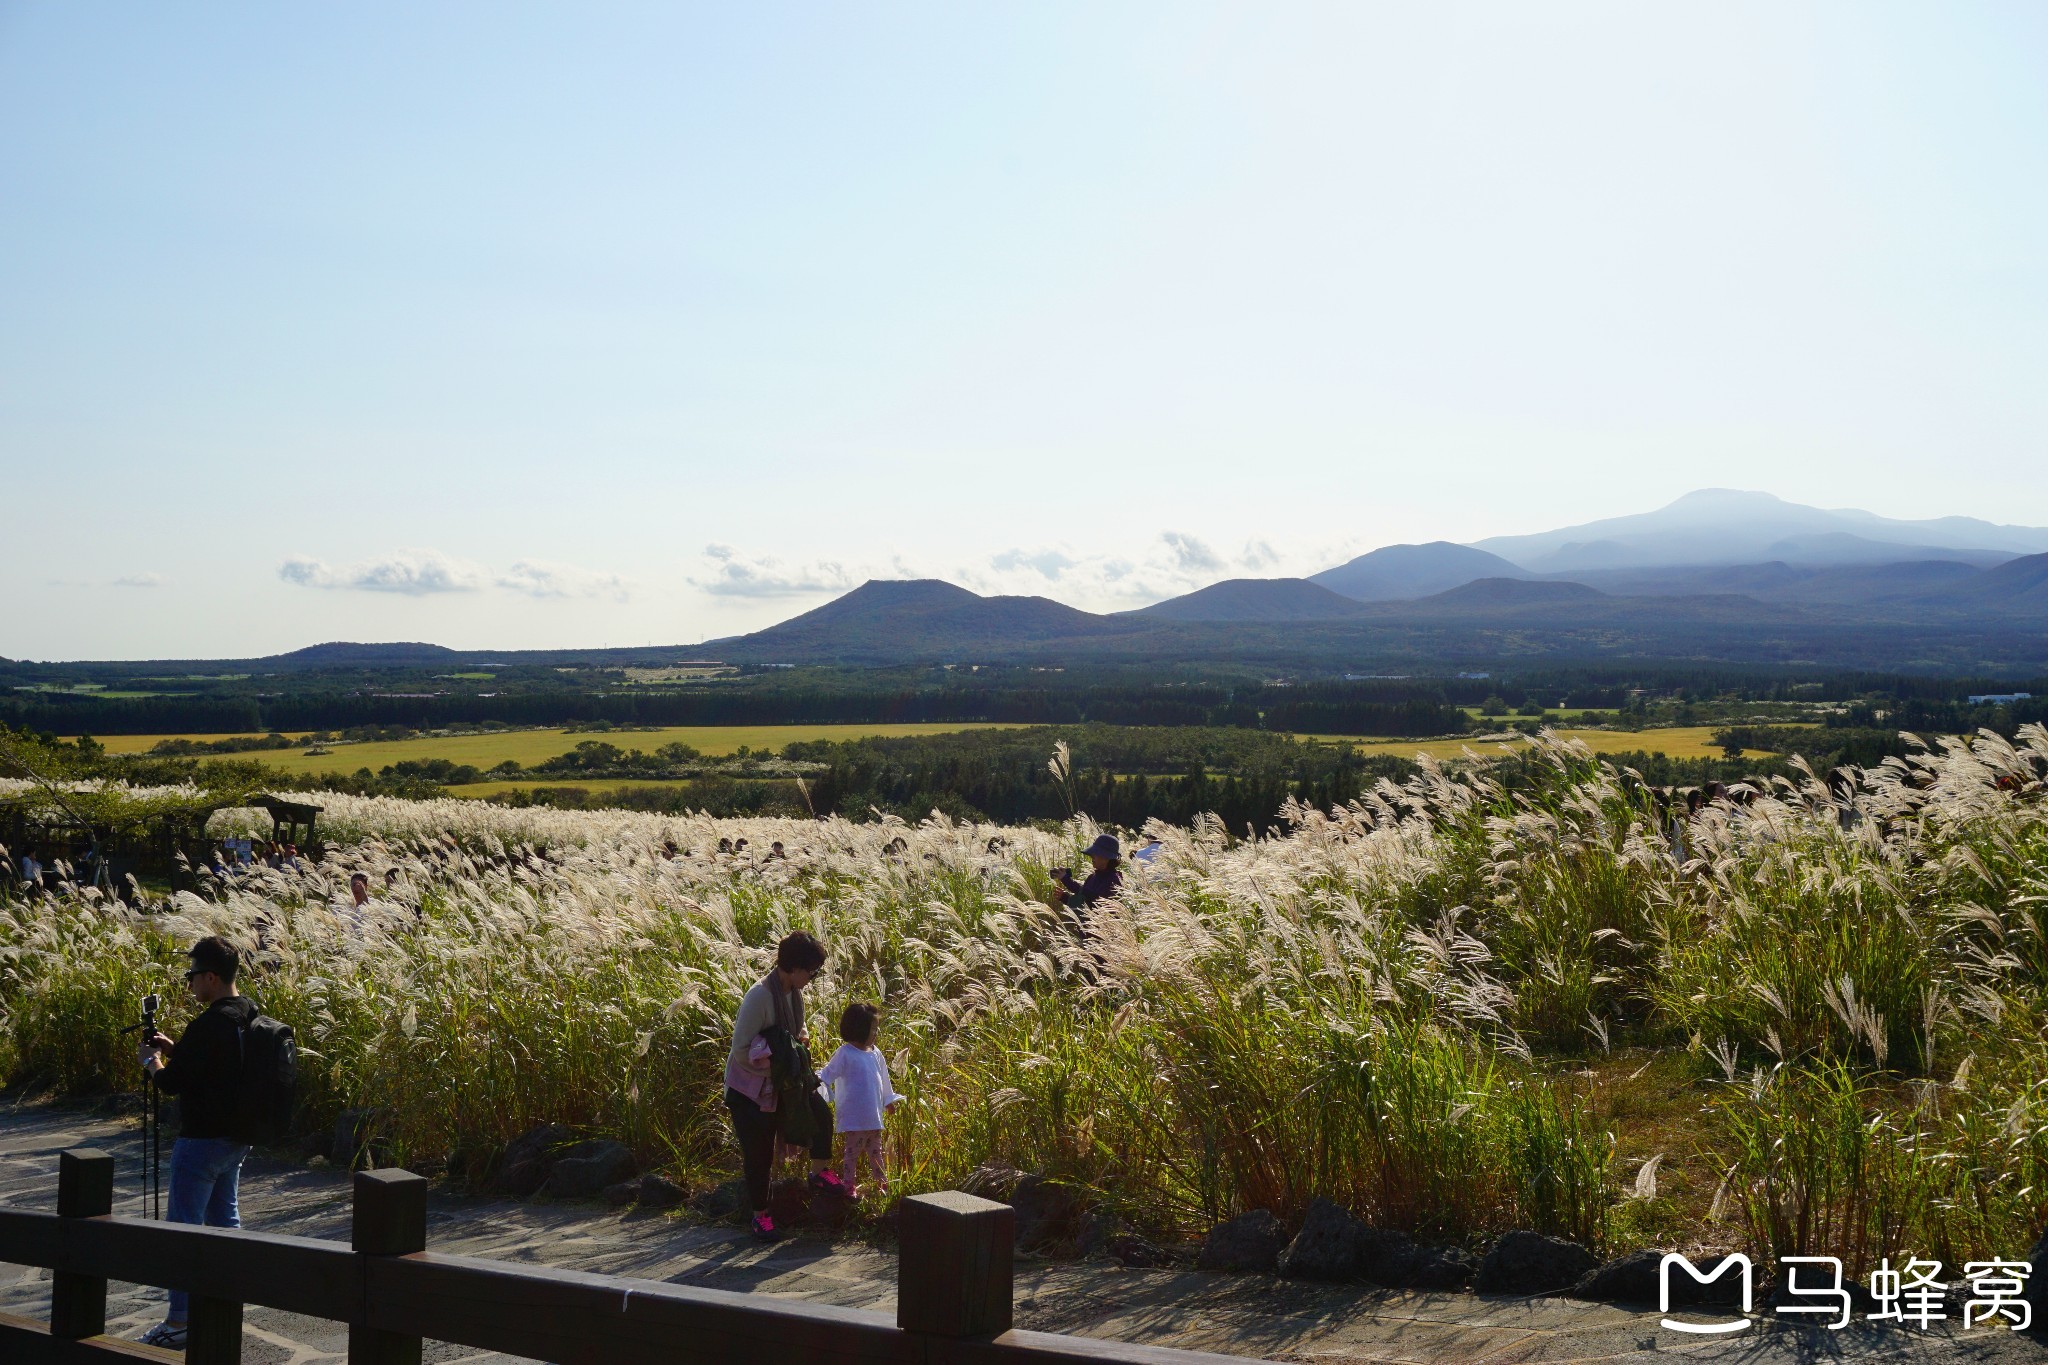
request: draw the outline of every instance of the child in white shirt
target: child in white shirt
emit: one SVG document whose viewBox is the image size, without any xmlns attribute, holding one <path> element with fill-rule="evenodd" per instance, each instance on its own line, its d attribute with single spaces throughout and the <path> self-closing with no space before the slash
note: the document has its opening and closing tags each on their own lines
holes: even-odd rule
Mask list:
<svg viewBox="0 0 2048 1365">
<path fill-rule="evenodd" d="M 887 1181 L 882 1142 L 884 1117 L 888 1109 L 903 1098 L 893 1090 L 885 1057 L 877 1046 L 879 1010 L 872 1004 L 852 1004 L 843 1012 L 839 1027 L 843 1042 L 819 1074 L 820 1081 L 831 1089 L 836 1129 L 843 1141 L 843 1178 L 848 1189 L 855 1189 L 858 1162 L 865 1156 L 877 1191 L 886 1193 Z"/>
</svg>

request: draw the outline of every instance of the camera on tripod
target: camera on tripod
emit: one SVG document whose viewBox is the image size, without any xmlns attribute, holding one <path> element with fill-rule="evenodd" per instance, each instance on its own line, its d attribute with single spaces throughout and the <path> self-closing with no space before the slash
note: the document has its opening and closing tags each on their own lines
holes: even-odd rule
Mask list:
<svg viewBox="0 0 2048 1365">
<path fill-rule="evenodd" d="M 154 993 L 143 996 L 141 1008 L 141 1021 L 122 1030 L 123 1035 L 140 1031 L 145 1046 L 157 1033 L 156 1017 L 160 1006 L 160 997 Z"/>
<path fill-rule="evenodd" d="M 143 1137 L 143 1195 L 146 1215 L 161 1217 L 161 1141 L 160 1092 L 145 1068 L 142 1102 Z M 121 1031 L 123 1035 L 139 1031 L 145 1049 L 158 1032 L 157 1015 L 161 1003 L 158 995 L 153 993 L 143 996 L 140 1022 Z"/>
</svg>

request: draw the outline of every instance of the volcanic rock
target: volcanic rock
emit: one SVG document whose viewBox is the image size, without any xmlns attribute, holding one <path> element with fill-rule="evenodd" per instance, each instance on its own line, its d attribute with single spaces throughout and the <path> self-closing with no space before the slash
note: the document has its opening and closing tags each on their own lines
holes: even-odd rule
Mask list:
<svg viewBox="0 0 2048 1365">
<path fill-rule="evenodd" d="M 1290 1240 L 1283 1225 L 1269 1209 L 1256 1209 L 1213 1226 L 1205 1241 L 1197 1263 L 1200 1270 L 1215 1273 L 1265 1273 L 1273 1271 Z"/>
<path fill-rule="evenodd" d="M 635 1173 L 636 1162 L 631 1149 L 614 1140 L 597 1139 L 574 1144 L 560 1151 L 537 1194 L 545 1197 L 573 1200 L 598 1198 L 607 1187 L 628 1179 Z"/>
<path fill-rule="evenodd" d="M 1278 1271 L 1285 1277 L 1335 1282 L 1359 1278 L 1363 1235 L 1368 1231 L 1364 1225 L 1333 1201 L 1319 1197 L 1311 1203 L 1299 1232 L 1277 1258 Z"/>
<path fill-rule="evenodd" d="M 1554 1293 L 1573 1287 L 1599 1266 L 1594 1254 L 1579 1244 L 1527 1230 L 1518 1230 L 1503 1234 L 1480 1264 L 1473 1288 L 1479 1293 L 1528 1295 Z"/>
<path fill-rule="evenodd" d="M 713 1220 L 728 1218 L 747 1210 L 747 1189 L 744 1179 L 732 1179 L 701 1193 L 691 1202 L 694 1212 Z"/>
<path fill-rule="evenodd" d="M 557 1152 L 574 1140 L 573 1131 L 559 1124 L 538 1124 L 507 1143 L 496 1172 L 488 1184 L 489 1193 L 520 1198 L 529 1197 L 547 1180 Z"/>
</svg>

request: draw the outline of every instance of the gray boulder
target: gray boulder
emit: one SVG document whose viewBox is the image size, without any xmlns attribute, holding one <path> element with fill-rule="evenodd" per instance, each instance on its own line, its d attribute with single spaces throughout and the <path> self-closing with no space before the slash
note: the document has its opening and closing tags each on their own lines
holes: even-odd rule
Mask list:
<svg viewBox="0 0 2048 1365">
<path fill-rule="evenodd" d="M 1359 1278 L 1363 1242 L 1368 1229 L 1343 1208 L 1320 1196 L 1311 1203 L 1299 1232 L 1278 1256 L 1277 1269 L 1285 1277 L 1337 1282 Z"/>
<path fill-rule="evenodd" d="M 1277 1260 L 1280 1273 L 1289 1277 L 1338 1282 L 1365 1280 L 1388 1288 L 1461 1289 L 1473 1279 L 1478 1263 L 1463 1249 L 1427 1246 L 1402 1232 L 1368 1226 L 1331 1201 L 1319 1198 L 1312 1203 L 1301 1229 Z"/>
<path fill-rule="evenodd" d="M 1290 1240 L 1283 1225 L 1269 1209 L 1257 1209 L 1219 1223 L 1208 1234 L 1198 1260 L 1198 1269 L 1214 1273 L 1265 1273 L 1273 1271 Z"/>
<path fill-rule="evenodd" d="M 1481 1294 L 1529 1295 L 1555 1293 L 1574 1287 L 1600 1265 L 1596 1257 L 1580 1244 L 1526 1230 L 1518 1230 L 1502 1235 L 1479 1265 L 1473 1288 Z"/>
<path fill-rule="evenodd" d="M 1172 1263 L 1171 1254 L 1141 1236 L 1129 1233 L 1120 1233 L 1109 1238 L 1106 1249 L 1110 1257 L 1122 1265 L 1132 1268 L 1164 1268 Z"/>
<path fill-rule="evenodd" d="M 543 1197 L 570 1200 L 594 1199 L 600 1197 L 606 1188 L 626 1180 L 634 1174 L 637 1164 L 631 1150 L 622 1143 L 606 1138 L 577 1143 L 562 1150 L 537 1193 Z"/>
<path fill-rule="evenodd" d="M 1664 1252 L 1644 1250 L 1628 1254 L 1598 1267 L 1582 1276 L 1569 1291 L 1569 1297 L 1594 1301 L 1646 1305 L 1658 1303 L 1660 1268 Z M 1690 1276 L 1681 1273 L 1674 1282 L 1674 1306 L 1680 1284 L 1690 1284 L 1696 1290 L 1706 1287 L 1695 1285 Z"/>
<path fill-rule="evenodd" d="M 1084 1257 L 1093 1257 L 1108 1254 L 1113 1239 L 1124 1231 L 1121 1219 L 1107 1210 L 1093 1209 L 1081 1216 L 1076 1243 L 1077 1252 Z"/>
<path fill-rule="evenodd" d="M 650 1172 L 639 1177 L 609 1185 L 602 1192 L 603 1201 L 614 1207 L 634 1205 L 643 1210 L 667 1209 L 682 1203 L 686 1195 L 681 1186 L 664 1176 Z"/>
<path fill-rule="evenodd" d="M 1397 1231 L 1367 1228 L 1359 1240 L 1359 1274 L 1366 1280 L 1386 1287 L 1437 1290 L 1452 1290 L 1465 1288 L 1475 1276 L 1479 1262 L 1469 1252 L 1457 1247 L 1439 1247 L 1422 1244 Z"/>
<path fill-rule="evenodd" d="M 547 1180 L 557 1152 L 575 1140 L 573 1132 L 560 1124 L 539 1124 L 509 1142 L 487 1187 L 492 1194 L 522 1198 L 530 1196 Z"/>
<path fill-rule="evenodd" d="M 673 1208 L 683 1203 L 687 1196 L 683 1187 L 667 1177 L 657 1173 L 649 1172 L 641 1176 L 637 1186 L 636 1200 L 642 1208 L 657 1209 Z"/>
<path fill-rule="evenodd" d="M 694 1211 L 709 1219 L 725 1219 L 746 1211 L 748 1200 L 745 1180 L 735 1179 L 725 1182 L 699 1195 L 691 1204 Z"/>
<path fill-rule="evenodd" d="M 1601 1265 L 1580 1278 L 1568 1292 L 1570 1297 L 1598 1301 L 1653 1306 L 1659 1302 L 1661 1265 L 1665 1252 L 1657 1250 L 1638 1250 Z M 1670 1301 L 1673 1307 L 1719 1307 L 1739 1304 L 1741 1297 L 1741 1279 L 1732 1271 L 1704 1285 L 1680 1269 L 1672 1276 Z M 1710 1273 L 1719 1266 L 1719 1257 L 1702 1257 L 1694 1260 L 1703 1272 Z"/>
</svg>

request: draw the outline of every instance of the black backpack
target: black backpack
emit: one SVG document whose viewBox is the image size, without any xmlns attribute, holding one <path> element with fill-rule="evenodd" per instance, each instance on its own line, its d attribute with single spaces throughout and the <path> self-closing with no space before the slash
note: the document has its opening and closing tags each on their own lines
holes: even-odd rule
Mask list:
<svg viewBox="0 0 2048 1365">
<path fill-rule="evenodd" d="M 297 1075 L 297 1053 L 292 1028 L 259 1012 L 238 1032 L 242 1055 L 234 1108 L 235 1139 L 245 1143 L 273 1143 L 288 1135 L 294 1110 Z"/>
</svg>

